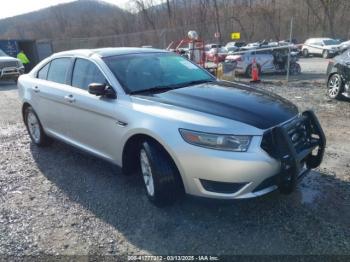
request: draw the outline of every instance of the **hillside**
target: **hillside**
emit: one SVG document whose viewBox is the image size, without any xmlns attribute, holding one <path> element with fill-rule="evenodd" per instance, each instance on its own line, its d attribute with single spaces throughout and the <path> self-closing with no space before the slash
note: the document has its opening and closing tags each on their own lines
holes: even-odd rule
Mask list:
<svg viewBox="0 0 350 262">
<path fill-rule="evenodd" d="M 111 4 L 102 1 L 90 0 L 79 0 L 74 2 L 62 4 L 37 11 L 13 17 L 0 20 L 0 38 L 19 38 L 23 39 L 30 38 L 49 38 L 53 39 L 75 37 L 87 37 L 92 36 L 117 34 L 123 31 L 127 18 L 132 14 Z"/>
</svg>

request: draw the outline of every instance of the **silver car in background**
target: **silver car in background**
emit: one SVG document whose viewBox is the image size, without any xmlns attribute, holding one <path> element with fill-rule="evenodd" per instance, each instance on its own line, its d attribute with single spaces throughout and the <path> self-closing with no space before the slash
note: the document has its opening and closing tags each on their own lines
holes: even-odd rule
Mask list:
<svg viewBox="0 0 350 262">
<path fill-rule="evenodd" d="M 310 55 L 319 55 L 323 57 L 324 58 L 334 57 L 338 52 L 340 47 L 341 42 L 338 40 L 333 39 L 329 38 L 309 38 L 311 39 L 307 39 L 303 45 L 301 50 L 304 57 L 308 57 Z"/>
<path fill-rule="evenodd" d="M 24 73 L 24 67 L 20 60 L 9 56 L 1 49 L 0 50 L 0 80 L 8 80 L 8 79 L 17 81 L 18 77 L 22 74 Z"/>
<path fill-rule="evenodd" d="M 224 199 L 250 198 L 265 194 L 279 188 L 282 193 L 291 193 L 294 189 L 298 178 L 321 163 L 325 145 L 324 135 L 315 115 L 310 111 L 299 113 L 295 105 L 276 95 L 243 85 L 219 81 L 203 69 L 180 56 L 163 50 L 139 48 L 107 48 L 92 50 L 75 50 L 55 54 L 38 64 L 29 74 L 21 76 L 18 83 L 24 121 L 33 143 L 39 146 L 50 145 L 53 137 L 122 167 L 124 174 L 139 174 L 143 179 L 148 198 L 157 206 L 169 205 L 185 193 L 197 196 Z"/>
</svg>

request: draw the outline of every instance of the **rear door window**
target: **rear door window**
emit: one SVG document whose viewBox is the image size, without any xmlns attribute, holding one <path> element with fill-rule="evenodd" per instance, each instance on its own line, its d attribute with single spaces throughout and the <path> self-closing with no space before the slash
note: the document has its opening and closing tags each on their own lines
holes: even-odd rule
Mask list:
<svg viewBox="0 0 350 262">
<path fill-rule="evenodd" d="M 52 60 L 51 63 L 48 73 L 47 78 L 48 81 L 56 82 L 57 83 L 64 84 L 66 83 L 67 73 L 69 69 L 71 61 L 71 58 L 57 58 L 59 59 Z"/>
<path fill-rule="evenodd" d="M 75 63 L 72 78 L 72 86 L 75 87 L 85 90 L 88 90 L 88 86 L 93 83 L 106 84 L 107 84 L 107 80 L 106 79 L 100 70 L 95 64 L 88 60 L 78 58 Z"/>
</svg>

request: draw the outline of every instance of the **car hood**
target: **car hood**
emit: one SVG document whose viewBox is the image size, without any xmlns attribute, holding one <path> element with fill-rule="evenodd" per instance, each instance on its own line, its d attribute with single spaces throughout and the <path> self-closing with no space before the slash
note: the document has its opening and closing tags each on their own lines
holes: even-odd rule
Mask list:
<svg viewBox="0 0 350 262">
<path fill-rule="evenodd" d="M 328 45 L 323 47 L 326 49 L 329 50 L 335 50 L 339 48 L 341 46 L 339 45 Z"/>
<path fill-rule="evenodd" d="M 18 59 L 8 56 L 0 56 L 0 62 L 14 61 L 18 61 Z"/>
<path fill-rule="evenodd" d="M 294 104 L 275 94 L 247 86 L 226 82 L 217 82 L 202 84 L 168 91 L 161 93 L 136 95 L 152 101 L 193 110 L 218 116 L 241 122 L 255 127 L 261 129 L 267 129 L 286 121 L 298 114 L 298 109 Z"/>
</svg>

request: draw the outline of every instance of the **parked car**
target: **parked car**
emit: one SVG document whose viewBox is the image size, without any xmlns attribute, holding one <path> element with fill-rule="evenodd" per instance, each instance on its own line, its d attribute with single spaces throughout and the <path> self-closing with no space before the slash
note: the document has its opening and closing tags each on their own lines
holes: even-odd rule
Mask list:
<svg viewBox="0 0 350 262">
<path fill-rule="evenodd" d="M 260 43 L 259 42 L 255 42 L 253 43 L 249 43 L 246 45 L 241 47 L 242 50 L 247 50 L 258 49 L 260 47 Z"/>
<path fill-rule="evenodd" d="M 234 53 L 229 55 L 225 57 L 225 63 L 229 63 L 234 64 L 235 72 L 239 74 L 244 74 L 248 77 L 251 77 L 252 73 L 253 60 L 255 59 L 258 69 L 259 73 L 286 73 L 288 66 L 288 51 L 281 49 L 272 50 L 260 49 L 250 51 Z M 291 53 L 290 68 L 290 72 L 293 76 L 301 73 L 301 68 L 298 62 L 298 57 L 297 53 Z"/>
<path fill-rule="evenodd" d="M 212 62 L 221 62 L 225 61 L 226 56 L 228 55 L 228 51 L 226 47 L 222 47 L 218 48 L 213 48 L 209 50 L 209 51 L 205 53 L 206 57 L 206 60 Z"/>
<path fill-rule="evenodd" d="M 329 63 L 327 71 L 328 79 L 327 84 L 328 92 L 328 96 L 333 99 L 339 98 L 343 96 L 350 98 L 350 49 L 347 50 L 340 55 L 336 57 L 331 61 Z"/>
<path fill-rule="evenodd" d="M 228 42 L 225 46 L 229 53 L 230 52 L 234 52 L 239 51 L 241 47 L 245 46 L 247 44 L 244 42 Z"/>
<path fill-rule="evenodd" d="M 244 85 L 217 80 L 204 69 L 176 54 L 162 50 L 143 48 L 107 48 L 92 50 L 77 50 L 58 53 L 41 62 L 29 73 L 20 77 L 18 83 L 24 121 L 33 144 L 40 146 L 50 145 L 53 137 L 120 166 L 125 174 L 139 173 L 143 179 L 146 193 L 151 202 L 158 206 L 171 204 L 184 193 L 204 197 L 224 199 L 236 199 L 256 197 L 278 189 L 284 193 L 290 193 L 295 189 L 298 179 L 321 163 L 325 146 L 325 137 L 316 117 L 312 111 L 300 113 L 295 105 L 277 95 Z"/>
<path fill-rule="evenodd" d="M 301 53 L 301 48 L 302 48 L 301 46 L 294 43 L 292 39 L 292 42 L 289 42 L 289 40 L 281 40 L 283 41 L 279 41 L 278 44 L 280 46 L 289 46 L 290 44 L 291 48 L 291 51 L 295 54 L 300 55 Z"/>
<path fill-rule="evenodd" d="M 339 49 L 339 53 L 341 53 L 349 49 L 350 49 L 350 40 L 346 41 L 345 41 L 340 44 Z"/>
<path fill-rule="evenodd" d="M 310 55 L 322 55 L 323 58 L 327 58 L 335 56 L 339 50 L 339 45 L 342 43 L 338 40 L 337 40 L 329 38 L 311 38 L 307 40 L 306 41 L 302 47 L 302 53 L 304 57 L 308 57 Z"/>
<path fill-rule="evenodd" d="M 207 52 L 214 48 L 220 48 L 223 46 L 219 44 L 206 44 L 204 47 L 204 51 Z"/>
<path fill-rule="evenodd" d="M 7 79 L 13 80 L 17 81 L 18 77 L 22 74 L 24 73 L 24 67 L 20 60 L 17 59 L 9 56 L 1 49 L 0 50 L 0 80 Z"/>
</svg>

